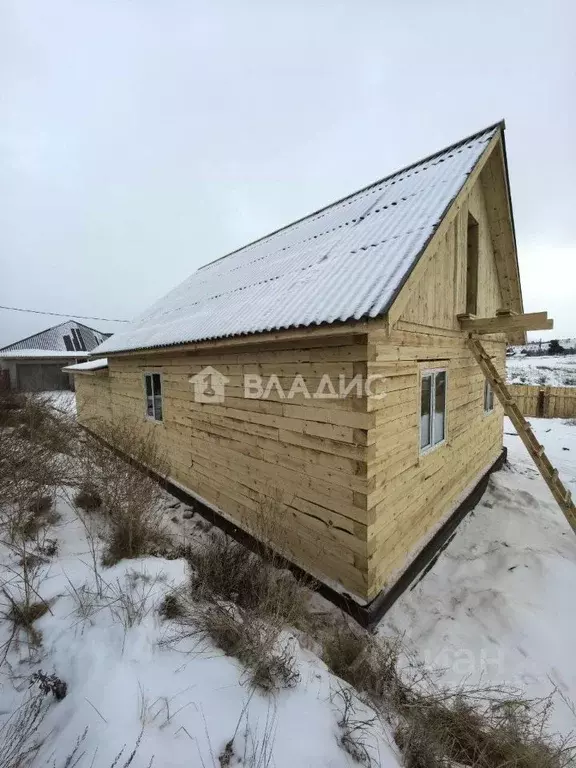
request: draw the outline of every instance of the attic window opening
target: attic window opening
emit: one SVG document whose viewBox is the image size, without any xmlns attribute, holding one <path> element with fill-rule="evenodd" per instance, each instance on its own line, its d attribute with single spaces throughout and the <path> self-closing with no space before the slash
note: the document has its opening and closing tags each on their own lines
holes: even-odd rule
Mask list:
<svg viewBox="0 0 576 768">
<path fill-rule="evenodd" d="M 478 223 L 472 215 L 468 212 L 467 239 L 467 259 L 466 282 L 466 313 L 473 314 L 477 314 L 479 253 L 479 230 Z"/>
</svg>

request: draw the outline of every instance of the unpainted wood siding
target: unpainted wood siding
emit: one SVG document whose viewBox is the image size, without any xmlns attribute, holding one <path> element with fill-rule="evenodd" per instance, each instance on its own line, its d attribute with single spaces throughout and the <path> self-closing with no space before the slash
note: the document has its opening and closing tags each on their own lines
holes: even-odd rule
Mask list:
<svg viewBox="0 0 576 768">
<path fill-rule="evenodd" d="M 85 374 L 74 374 L 74 381 L 76 396 L 76 406 L 79 423 L 97 432 L 100 422 L 110 423 L 112 418 L 109 375 L 107 370 Z"/>
<path fill-rule="evenodd" d="M 492 413 L 484 413 L 484 376 L 466 345 L 464 336 L 456 332 L 419 333 L 413 328 L 392 331 L 389 337 L 379 331 L 369 338 L 376 351 L 368 370 L 384 375 L 386 396 L 382 399 L 370 398 L 369 407 L 375 416 L 375 427 L 369 431 L 368 491 L 368 517 L 369 597 L 373 597 L 396 579 L 471 488 L 480 475 L 490 466 L 502 450 L 503 410 L 496 399 Z M 426 452 L 420 453 L 420 379 L 422 371 L 439 368 L 447 370 L 445 442 Z M 491 340 L 486 346 L 500 372 L 504 371 L 505 343 Z"/>
<path fill-rule="evenodd" d="M 504 308 L 496 268 L 483 188 L 479 180 L 473 187 L 468 198 L 461 207 L 457 216 L 432 256 L 429 265 L 411 297 L 400 319 L 404 321 L 440 329 L 459 330 L 457 315 L 466 312 L 466 247 L 468 216 L 468 210 L 477 222 L 479 232 L 477 317 L 494 316 L 497 309 Z"/>
<path fill-rule="evenodd" d="M 323 375 L 328 374 L 338 388 L 339 375 L 350 381 L 356 374 L 366 374 L 367 336 L 363 335 L 306 341 L 307 337 L 290 343 L 231 347 L 216 353 L 167 353 L 109 358 L 109 395 L 102 379 L 102 398 L 109 398 L 111 421 L 129 416 L 142 434 L 152 431 L 168 458 L 171 479 L 203 498 L 244 529 L 259 535 L 263 524 L 257 512 L 264 506 L 273 517 L 273 531 L 268 520 L 264 536 L 275 539 L 281 551 L 313 574 L 338 582 L 362 598 L 367 594 L 366 455 L 367 431 L 374 417 L 367 413 L 366 398 L 353 396 L 343 399 L 306 399 L 303 394 L 284 400 L 275 387 L 267 400 L 244 398 L 243 374 L 275 375 L 286 394 L 295 376 L 301 374 L 311 394 L 316 391 Z M 190 378 L 209 365 L 228 378 L 224 404 L 196 403 Z M 164 421 L 160 422 L 145 419 L 144 372 L 162 373 Z M 76 376 L 79 393 L 79 420 L 90 426 L 84 403 L 91 403 L 92 378 Z"/>
<path fill-rule="evenodd" d="M 369 399 L 368 408 L 375 416 L 375 427 L 369 431 L 368 476 L 368 568 L 369 596 L 373 597 L 393 582 L 501 452 L 503 439 L 503 410 L 496 399 L 492 413 L 484 413 L 484 376 L 466 344 L 466 334 L 459 330 L 457 315 L 466 311 L 466 235 L 469 209 L 479 226 L 478 316 L 493 316 L 502 304 L 482 186 L 478 181 L 432 256 L 428 267 L 412 293 L 399 321 L 390 332 L 376 331 L 369 334 L 369 373 L 384 375 L 385 382 L 380 386 L 386 397 Z M 423 370 L 440 369 L 447 370 L 446 419 L 446 437 L 443 443 L 426 452 L 420 452 L 420 379 Z M 483 341 L 502 375 L 505 368 L 505 342 L 502 336 L 489 336 Z"/>
</svg>

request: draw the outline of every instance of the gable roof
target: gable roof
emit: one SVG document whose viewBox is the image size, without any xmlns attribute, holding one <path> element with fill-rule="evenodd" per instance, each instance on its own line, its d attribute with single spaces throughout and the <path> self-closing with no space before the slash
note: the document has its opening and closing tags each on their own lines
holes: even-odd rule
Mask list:
<svg viewBox="0 0 576 768">
<path fill-rule="evenodd" d="M 103 333 L 76 321 L 69 320 L 13 343 L 0 349 L 0 357 L 5 353 L 21 350 L 30 350 L 30 353 L 42 351 L 67 352 L 72 356 L 82 356 L 82 353 L 89 352 L 108 338 L 111 334 Z"/>
<path fill-rule="evenodd" d="M 135 320 L 127 329 L 111 337 L 97 349 L 97 354 L 151 348 L 276 330 L 377 317 L 386 313 L 444 216 L 483 154 L 489 142 L 504 125 L 498 123 L 395 173 L 201 268 Z"/>
</svg>

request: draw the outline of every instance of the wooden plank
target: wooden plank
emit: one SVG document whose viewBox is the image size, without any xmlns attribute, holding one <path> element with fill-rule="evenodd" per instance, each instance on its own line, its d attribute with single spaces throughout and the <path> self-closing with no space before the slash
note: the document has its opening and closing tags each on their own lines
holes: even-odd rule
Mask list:
<svg viewBox="0 0 576 768">
<path fill-rule="evenodd" d="M 298 342 L 304 347 L 307 339 L 315 340 L 344 335 L 364 335 L 371 329 L 385 326 L 385 320 L 378 318 L 370 321 L 356 321 L 319 326 L 268 332 L 261 332 L 221 339 L 217 339 L 156 348 L 149 350 L 140 349 L 121 352 L 107 352 L 108 359 L 124 357 L 139 357 L 153 351 L 153 355 L 172 355 L 184 352 L 200 352 L 256 345 L 260 346 L 276 342 L 284 342 L 289 341 Z"/>
<path fill-rule="evenodd" d="M 460 319 L 460 326 L 462 330 L 477 333 L 506 333 L 510 331 L 517 330 L 527 331 L 530 330 L 547 330 L 553 328 L 553 320 L 547 319 L 547 312 L 540 312 L 536 313 L 518 314 L 517 315 L 476 318 L 470 318 L 462 316 Z"/>
</svg>

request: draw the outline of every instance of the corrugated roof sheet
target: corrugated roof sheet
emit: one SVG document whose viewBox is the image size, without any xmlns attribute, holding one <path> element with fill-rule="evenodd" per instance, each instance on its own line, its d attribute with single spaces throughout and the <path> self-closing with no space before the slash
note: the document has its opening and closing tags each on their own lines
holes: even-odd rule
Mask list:
<svg viewBox="0 0 576 768">
<path fill-rule="evenodd" d="M 67 366 L 62 370 L 71 372 L 78 371 L 80 372 L 85 371 L 90 371 L 106 369 L 108 366 L 108 360 L 105 358 L 99 358 L 85 362 Z"/>
<path fill-rule="evenodd" d="M 9 359 L 40 358 L 46 359 L 55 358 L 61 358 L 64 360 L 74 360 L 78 358 L 83 358 L 87 357 L 88 352 L 76 351 L 68 351 L 28 348 L 20 349 L 6 351 L 0 350 L 0 359 Z"/>
<path fill-rule="evenodd" d="M 126 330 L 111 337 L 96 350 L 97 354 L 126 350 L 142 349 L 303 326 L 376 317 L 386 312 L 448 208 L 499 128 L 498 124 L 470 137 L 251 244 L 201 268 L 132 323 Z"/>
<path fill-rule="evenodd" d="M 84 352 L 89 352 L 104 341 L 110 334 L 103 333 L 76 321 L 69 320 L 0 349 L 0 357 L 5 356 L 4 353 L 19 350 L 46 350 L 58 352 L 70 352 L 73 358 L 75 352 L 79 352 L 79 357 Z M 66 345 L 66 336 L 68 340 L 69 346 Z"/>
</svg>

